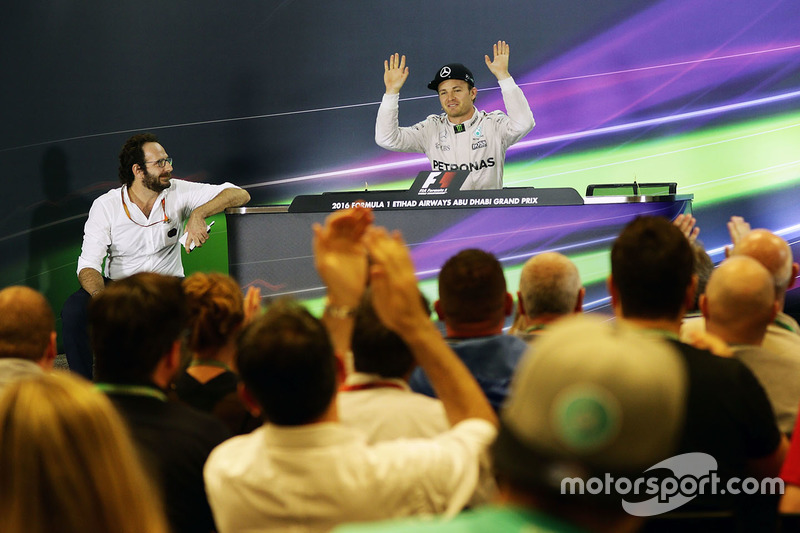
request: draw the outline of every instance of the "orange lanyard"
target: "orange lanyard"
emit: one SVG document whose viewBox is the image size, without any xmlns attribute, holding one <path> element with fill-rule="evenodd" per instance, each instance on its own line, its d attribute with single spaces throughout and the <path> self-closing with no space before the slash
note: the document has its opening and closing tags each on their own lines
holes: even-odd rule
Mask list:
<svg viewBox="0 0 800 533">
<path fill-rule="evenodd" d="M 344 392 L 367 390 L 379 388 L 394 388 L 402 390 L 406 390 L 400 385 L 395 383 L 384 381 L 377 381 L 375 382 L 370 382 L 361 384 L 345 385 L 340 386 L 339 391 Z"/>
<path fill-rule="evenodd" d="M 144 225 L 140 224 L 132 219 L 129 209 L 124 199 L 124 192 L 122 187 L 121 189 L 121 198 L 123 207 L 126 214 L 129 219 L 135 224 L 141 227 L 150 227 L 157 224 L 169 222 L 170 220 L 166 213 L 165 206 L 165 197 L 162 197 L 161 201 L 161 205 L 164 216 L 163 220 L 158 221 L 150 224 Z"/>
</svg>

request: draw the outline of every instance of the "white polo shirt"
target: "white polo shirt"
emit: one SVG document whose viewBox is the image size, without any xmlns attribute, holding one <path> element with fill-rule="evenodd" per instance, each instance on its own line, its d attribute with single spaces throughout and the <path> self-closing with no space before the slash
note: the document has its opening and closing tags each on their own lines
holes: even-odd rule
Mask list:
<svg viewBox="0 0 800 533">
<path fill-rule="evenodd" d="M 92 204 L 85 227 L 81 254 L 78 259 L 77 273 L 86 268 L 94 269 L 112 280 L 120 279 L 144 271 L 179 276 L 184 275 L 178 241 L 182 234 L 184 224 L 194 209 L 208 202 L 226 188 L 238 188 L 230 183 L 215 185 L 190 182 L 173 178 L 169 187 L 159 194 L 148 218 L 131 200 L 126 187 L 115 188 L 99 197 Z M 123 200 L 128 208 L 130 219 L 123 208 Z M 104 269 L 101 262 L 107 257 Z"/>
</svg>

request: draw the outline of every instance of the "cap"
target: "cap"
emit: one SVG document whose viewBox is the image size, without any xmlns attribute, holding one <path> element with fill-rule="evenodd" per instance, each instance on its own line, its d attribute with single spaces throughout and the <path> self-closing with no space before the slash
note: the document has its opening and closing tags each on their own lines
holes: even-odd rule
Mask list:
<svg viewBox="0 0 800 533">
<path fill-rule="evenodd" d="M 639 473 L 673 454 L 683 425 L 687 387 L 685 363 L 676 349 L 665 340 L 646 335 L 633 327 L 585 315 L 561 320 L 535 342 L 517 369 L 508 400 L 501 413 L 501 430 L 493 448 L 496 470 L 508 478 L 521 483 L 558 490 L 564 477 L 587 477 L 607 473 L 618 474 Z"/>
<path fill-rule="evenodd" d="M 428 88 L 434 91 L 438 91 L 439 84 L 446 80 L 453 79 L 466 81 L 470 87 L 474 87 L 474 77 L 470 70 L 462 64 L 455 63 L 453 64 L 448 64 L 441 67 L 432 81 L 428 84 Z"/>
</svg>

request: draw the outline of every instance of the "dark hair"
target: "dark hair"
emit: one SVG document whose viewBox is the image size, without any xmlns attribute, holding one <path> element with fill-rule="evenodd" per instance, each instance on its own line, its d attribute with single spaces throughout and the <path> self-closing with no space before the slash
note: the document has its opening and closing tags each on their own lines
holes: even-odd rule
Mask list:
<svg viewBox="0 0 800 533">
<path fill-rule="evenodd" d="M 151 273 L 140 273 L 112 283 L 101 293 L 91 300 L 89 307 L 90 339 L 95 355 L 97 380 L 114 383 L 145 383 L 151 381 L 153 373 L 162 359 L 180 337 L 186 322 L 186 306 L 180 278 Z"/>
<path fill-rule="evenodd" d="M 611 266 L 614 283 L 619 291 L 623 316 L 650 319 L 674 319 L 679 316 L 686 294 L 686 290 L 691 283 L 694 265 L 694 253 L 687 238 L 667 218 L 647 216 L 637 218 L 627 225 L 616 240 L 611 250 Z"/>
<path fill-rule="evenodd" d="M 220 273 L 205 273 L 197 272 L 183 280 L 182 284 L 186 297 L 188 312 L 188 327 L 190 331 L 187 344 L 192 351 L 216 350 L 225 345 L 244 320 L 243 299 L 240 287 L 231 277 Z"/>
<path fill-rule="evenodd" d="M 261 407 L 264 417 L 276 425 L 293 426 L 311 423 L 322 415 L 329 406 L 336 393 L 336 368 L 334 351 L 324 326 L 303 307 L 291 301 L 279 301 L 271 306 L 266 313 L 248 325 L 238 339 L 237 365 L 242 381 Z"/>
<path fill-rule="evenodd" d="M 151 142 L 158 142 L 158 138 L 153 133 L 143 133 L 134 135 L 128 139 L 123 146 L 119 154 L 119 159 L 120 165 L 118 170 L 120 182 L 129 188 L 134 182 L 134 175 L 132 169 L 133 165 L 137 164 L 144 170 L 146 167 L 142 146 L 146 143 Z"/>
<path fill-rule="evenodd" d="M 438 279 L 440 304 L 447 320 L 455 324 L 466 324 L 504 317 L 505 308 L 506 282 L 501 265 L 494 255 L 478 249 L 468 249 L 460 252 L 446 261 L 441 270 Z"/>
<path fill-rule="evenodd" d="M 699 311 L 699 298 L 705 291 L 709 279 L 714 269 L 714 265 L 713 261 L 700 242 L 696 240 L 692 245 L 695 260 L 694 265 L 694 272 L 698 277 L 698 284 L 692 306 L 688 311 Z"/>
<path fill-rule="evenodd" d="M 374 374 L 389 378 L 403 378 L 415 367 L 415 360 L 410 350 L 398 335 L 383 325 L 377 315 L 371 302 L 371 290 L 367 289 L 356 312 L 351 346 L 355 371 Z M 430 312 L 427 300 L 420 294 L 423 306 Z"/>
<path fill-rule="evenodd" d="M 11 286 L 0 291 L 0 358 L 19 358 L 34 361 L 41 361 L 50 342 L 51 333 L 55 328 L 54 316 L 49 304 L 43 295 L 36 290 L 23 286 Z"/>
</svg>

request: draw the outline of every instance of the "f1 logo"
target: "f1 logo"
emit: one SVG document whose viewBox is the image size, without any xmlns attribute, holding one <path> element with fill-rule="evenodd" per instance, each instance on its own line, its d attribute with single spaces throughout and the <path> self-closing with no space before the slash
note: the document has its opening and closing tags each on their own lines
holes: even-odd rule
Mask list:
<svg viewBox="0 0 800 533">
<path fill-rule="evenodd" d="M 438 183 L 438 186 L 435 188 L 446 189 L 456 174 L 453 172 L 431 172 L 428 177 L 422 185 L 421 189 L 426 189 L 431 188 Z"/>
</svg>

